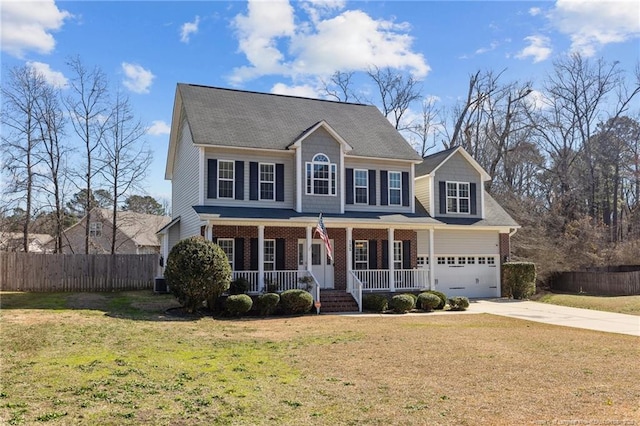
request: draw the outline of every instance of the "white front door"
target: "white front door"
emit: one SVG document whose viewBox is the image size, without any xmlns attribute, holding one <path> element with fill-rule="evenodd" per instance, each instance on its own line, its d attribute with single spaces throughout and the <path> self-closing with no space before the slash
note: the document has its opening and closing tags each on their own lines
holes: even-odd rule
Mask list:
<svg viewBox="0 0 640 426">
<path fill-rule="evenodd" d="M 331 261 L 328 257 L 326 251 L 323 240 L 313 239 L 311 246 L 311 254 L 310 259 L 307 259 L 306 250 L 300 255 L 299 253 L 299 259 L 303 260 L 301 269 L 306 265 L 308 260 L 311 267 L 311 271 L 319 284 L 320 288 L 326 289 L 330 289 L 334 288 L 334 267 Z M 299 247 L 302 249 L 306 247 L 305 240 L 299 240 Z M 332 246 L 333 248 L 333 241 L 331 241 Z"/>
</svg>

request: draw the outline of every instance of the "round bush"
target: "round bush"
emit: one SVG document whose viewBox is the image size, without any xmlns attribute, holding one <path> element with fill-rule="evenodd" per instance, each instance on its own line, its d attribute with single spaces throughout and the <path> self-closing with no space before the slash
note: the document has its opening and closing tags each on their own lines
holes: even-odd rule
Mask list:
<svg viewBox="0 0 640 426">
<path fill-rule="evenodd" d="M 416 308 L 417 304 L 418 297 L 416 294 L 410 293 L 406 293 L 404 294 L 412 298 L 413 302 L 413 306 L 410 308 L 412 309 Z"/>
<path fill-rule="evenodd" d="M 237 294 L 235 295 L 231 295 L 226 299 L 225 303 L 225 307 L 229 313 L 233 316 L 240 316 L 248 312 L 252 308 L 253 302 L 250 296 L 243 294 Z"/>
<path fill-rule="evenodd" d="M 405 313 L 413 309 L 414 303 L 414 299 L 410 295 L 404 294 L 394 295 L 391 299 L 389 303 L 389 307 L 396 313 Z"/>
<path fill-rule="evenodd" d="M 459 296 L 458 297 L 454 297 L 449 299 L 448 302 L 449 302 L 450 310 L 455 311 L 462 311 L 466 310 L 469 306 L 469 301 L 467 297 L 463 297 Z"/>
<path fill-rule="evenodd" d="M 266 293 L 259 296 L 256 301 L 256 305 L 259 312 L 261 316 L 267 316 L 273 313 L 280 301 L 280 296 L 276 293 Z"/>
<path fill-rule="evenodd" d="M 299 314 L 308 312 L 313 304 L 313 297 L 307 291 L 298 289 L 294 289 L 290 290 L 287 290 L 281 293 L 280 300 L 281 305 L 285 314 Z"/>
<path fill-rule="evenodd" d="M 250 288 L 250 282 L 246 278 L 240 277 L 230 283 L 229 292 L 230 295 L 235 295 L 244 294 L 248 292 Z"/>
<path fill-rule="evenodd" d="M 446 305 L 448 300 L 446 295 L 444 293 L 434 290 L 428 290 L 423 293 L 425 293 L 434 294 L 440 298 L 440 303 L 433 309 L 438 310 L 443 310 Z"/>
<path fill-rule="evenodd" d="M 384 295 L 376 294 L 364 294 L 362 303 L 363 305 L 363 310 L 367 311 L 378 312 L 382 312 L 388 309 L 388 299 Z"/>
<path fill-rule="evenodd" d="M 226 255 L 218 245 L 199 236 L 195 236 L 179 241 L 171 250 L 168 256 L 165 271 L 165 278 L 173 294 L 183 306 L 187 312 L 193 313 L 206 301 L 212 306 L 216 299 L 230 287 L 231 270 Z"/>
<path fill-rule="evenodd" d="M 433 311 L 436 307 L 440 305 L 441 299 L 437 295 L 430 293 L 421 293 L 418 297 L 418 306 L 422 309 L 428 311 Z"/>
</svg>

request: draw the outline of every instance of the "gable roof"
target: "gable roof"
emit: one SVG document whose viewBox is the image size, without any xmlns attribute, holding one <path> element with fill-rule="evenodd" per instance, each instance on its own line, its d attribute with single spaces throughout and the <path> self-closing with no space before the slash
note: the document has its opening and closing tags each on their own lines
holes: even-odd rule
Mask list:
<svg viewBox="0 0 640 426">
<path fill-rule="evenodd" d="M 174 151 L 171 147 L 177 143 L 179 122 L 175 115 L 186 115 L 194 144 L 272 150 L 285 150 L 319 122 L 323 122 L 339 135 L 347 145 L 353 148 L 349 155 L 366 157 L 418 161 L 422 159 L 375 106 L 236 90 L 179 83 L 177 87 L 167 166 L 167 176 L 171 176 Z"/>
<path fill-rule="evenodd" d="M 456 146 L 446 150 L 424 157 L 423 162 L 415 167 L 415 174 L 416 178 L 428 175 L 432 175 L 447 161 L 454 155 L 459 152 L 478 172 L 481 176 L 483 181 L 492 180 L 489 175 L 469 153 L 460 146 Z"/>
<path fill-rule="evenodd" d="M 118 230 L 120 231 L 133 241 L 138 246 L 160 246 L 156 232 L 162 228 L 171 221 L 171 217 L 139 213 L 131 211 L 117 211 L 116 216 Z M 102 217 L 106 220 L 110 220 L 112 216 L 112 211 L 108 209 L 98 209 Z"/>
</svg>

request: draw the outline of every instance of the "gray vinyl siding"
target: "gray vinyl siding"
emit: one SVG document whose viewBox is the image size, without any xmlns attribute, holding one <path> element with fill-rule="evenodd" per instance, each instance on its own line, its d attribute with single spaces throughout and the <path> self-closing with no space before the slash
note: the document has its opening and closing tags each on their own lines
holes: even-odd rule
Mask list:
<svg viewBox="0 0 640 426">
<path fill-rule="evenodd" d="M 198 148 L 193 145 L 191 134 L 188 123 L 185 120 L 182 124 L 182 128 L 177 145 L 172 183 L 172 214 L 174 218 L 180 216 L 180 240 L 200 233 L 200 219 L 192 207 L 198 204 L 198 175 L 199 161 Z"/>
<path fill-rule="evenodd" d="M 411 162 L 389 161 L 378 161 L 347 156 L 345 159 L 345 168 L 361 169 L 372 170 L 376 171 L 376 205 L 362 204 L 345 204 L 345 211 L 370 211 L 379 212 L 383 211 L 411 213 L 411 206 L 385 205 L 381 205 L 381 191 L 382 187 L 380 179 L 380 171 L 383 170 L 387 171 L 408 172 L 410 177 L 411 166 Z M 409 192 L 413 191 L 414 182 L 409 181 Z M 414 195 L 409 193 L 409 201 Z"/>
<path fill-rule="evenodd" d="M 341 198 L 340 185 L 343 168 L 340 162 L 340 156 L 341 148 L 339 143 L 323 128 L 319 128 L 312 134 L 302 141 L 302 161 L 300 175 L 302 179 L 302 211 L 306 213 L 340 213 L 340 207 Z M 330 162 L 336 164 L 336 195 L 320 195 L 306 194 L 306 163 L 311 162 L 314 156 L 319 153 L 323 153 L 329 158 Z"/>
<path fill-rule="evenodd" d="M 431 216 L 435 216 L 434 212 L 430 212 L 430 206 L 432 190 L 431 185 L 432 180 L 428 177 L 423 177 L 415 180 L 415 191 L 417 199 Z"/>
<path fill-rule="evenodd" d="M 450 217 L 482 217 L 482 198 L 481 193 L 483 186 L 480 175 L 477 170 L 473 168 L 459 152 L 453 156 L 436 171 L 434 184 L 435 198 L 435 210 L 432 215 L 441 216 L 440 209 L 439 182 L 443 181 L 458 182 L 467 182 L 476 184 L 476 199 L 477 215 L 465 214 L 455 214 L 447 213 L 446 215 Z"/>
<path fill-rule="evenodd" d="M 295 208 L 295 178 L 294 174 L 295 166 L 295 156 L 292 151 L 278 152 L 220 149 L 207 148 L 205 152 L 204 189 L 204 205 L 268 208 L 284 208 L 291 209 Z M 207 164 L 208 159 L 239 161 L 244 161 L 244 199 L 240 200 L 224 198 L 207 198 L 208 169 Z M 284 164 L 284 202 L 272 200 L 250 200 L 250 162 L 278 164 Z"/>
<path fill-rule="evenodd" d="M 180 240 L 180 234 L 181 226 L 180 222 L 178 222 L 169 229 L 168 234 L 168 250 L 170 251 L 173 246 Z"/>
<path fill-rule="evenodd" d="M 474 231 L 469 229 L 461 230 L 442 230 L 436 229 L 434 232 L 434 251 L 435 255 L 484 255 L 499 254 L 499 233 L 496 231 Z"/>
<path fill-rule="evenodd" d="M 429 256 L 429 248 L 430 244 L 429 235 L 429 231 L 416 231 L 417 237 L 417 256 L 422 255 Z"/>
</svg>

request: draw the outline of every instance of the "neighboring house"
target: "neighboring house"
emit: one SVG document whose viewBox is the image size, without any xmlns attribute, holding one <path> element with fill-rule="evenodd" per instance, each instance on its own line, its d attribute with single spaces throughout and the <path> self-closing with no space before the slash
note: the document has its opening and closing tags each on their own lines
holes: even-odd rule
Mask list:
<svg viewBox="0 0 640 426">
<path fill-rule="evenodd" d="M 275 284 L 280 290 L 296 286 L 299 278 L 311 274 L 320 288 L 346 291 L 359 298 L 359 285 L 363 291 L 406 292 L 429 288 L 442 291 L 449 296 L 500 297 L 500 264 L 509 256 L 509 237 L 519 226 L 482 188 L 490 177 L 463 148 L 454 148 L 429 156 L 423 160 L 374 106 L 362 105 L 183 84 L 177 84 L 165 178 L 172 181 L 172 221 L 161 230 L 164 257 L 178 240 L 199 234 L 217 242 L 227 254 L 235 278 L 242 276 L 251 281 L 251 292 L 261 292 Z M 315 230 L 321 212 L 333 250 L 333 261 L 328 257 L 325 246 Z"/>
<path fill-rule="evenodd" d="M 20 252 L 24 251 L 23 237 L 24 237 L 23 233 L 9 232 L 0 232 L 0 251 L 11 252 Z M 52 249 L 48 249 L 48 245 L 54 238 L 48 234 L 29 234 L 28 236 L 28 240 L 29 252 L 38 253 L 43 253 L 52 252 Z"/>
<path fill-rule="evenodd" d="M 160 243 L 157 232 L 170 221 L 169 217 L 125 211 L 118 211 L 116 222 L 116 254 L 149 254 L 160 253 Z M 112 210 L 96 208 L 91 211 L 91 219 L 89 225 L 89 254 L 107 254 L 111 252 L 112 231 L 113 227 L 112 218 Z M 85 231 L 87 224 L 87 219 L 85 215 L 79 222 L 63 231 L 63 243 L 62 252 L 80 254 L 85 253 Z"/>
</svg>

